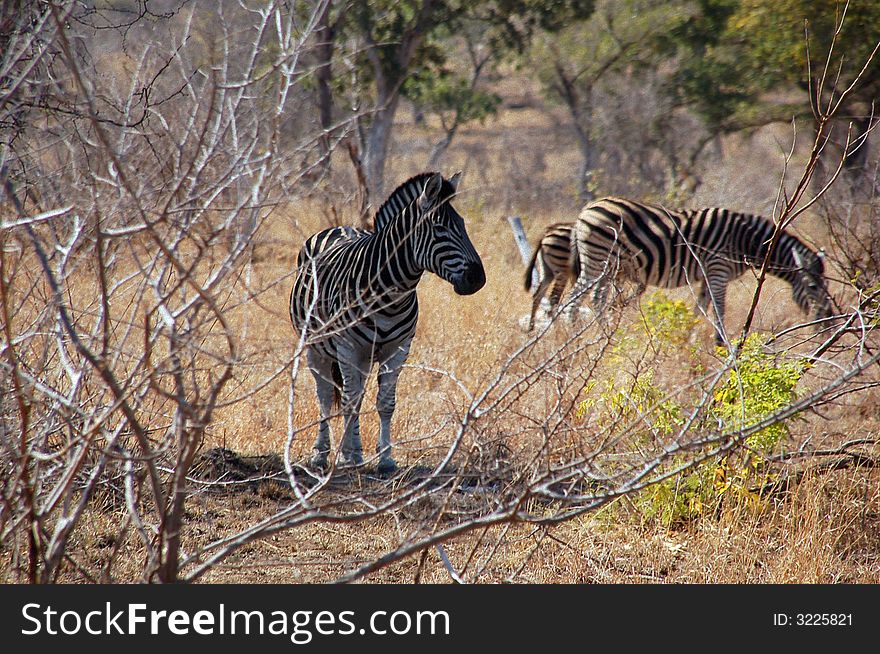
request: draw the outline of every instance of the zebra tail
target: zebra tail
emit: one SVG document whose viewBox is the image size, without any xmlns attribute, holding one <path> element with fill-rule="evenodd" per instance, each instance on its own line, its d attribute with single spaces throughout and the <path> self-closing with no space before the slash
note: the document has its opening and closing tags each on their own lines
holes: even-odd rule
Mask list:
<svg viewBox="0 0 880 654">
<path fill-rule="evenodd" d="M 332 374 L 334 390 L 332 404 L 332 408 L 337 409 L 341 406 L 343 379 L 340 367 L 338 361 L 333 360 L 331 367 L 331 374 Z"/>
<path fill-rule="evenodd" d="M 570 256 L 569 260 L 570 264 L 570 269 L 573 280 L 577 280 L 580 276 L 581 268 L 581 263 L 580 259 L 579 252 L 576 246 L 571 248 Z"/>
<path fill-rule="evenodd" d="M 526 291 L 530 291 L 532 288 L 532 283 L 533 271 L 535 267 L 536 261 L 541 249 L 540 245 L 534 249 L 526 269 L 524 280 L 524 287 Z"/>
</svg>

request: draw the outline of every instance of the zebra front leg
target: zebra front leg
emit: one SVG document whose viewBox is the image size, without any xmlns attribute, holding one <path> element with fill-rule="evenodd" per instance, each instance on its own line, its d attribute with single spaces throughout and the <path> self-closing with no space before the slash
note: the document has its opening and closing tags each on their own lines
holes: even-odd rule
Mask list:
<svg viewBox="0 0 880 654">
<path fill-rule="evenodd" d="M 310 349 L 307 354 L 307 361 L 315 381 L 317 398 L 319 405 L 319 414 L 318 434 L 314 445 L 310 463 L 314 468 L 326 469 L 331 445 L 329 419 L 334 406 L 338 401 L 340 390 L 333 381 L 332 372 L 332 360 L 317 354 Z"/>
<path fill-rule="evenodd" d="M 344 430 L 341 447 L 342 464 L 352 466 L 358 466 L 363 464 L 362 442 L 361 443 L 359 416 L 365 389 L 366 373 L 368 366 L 359 364 L 350 360 L 344 360 L 340 355 L 340 367 L 343 379 L 342 402 L 342 410 L 344 417 Z"/>
<path fill-rule="evenodd" d="M 391 440 L 391 423 L 396 404 L 396 388 L 401 370 L 408 354 L 408 346 L 401 347 L 387 360 L 380 366 L 378 376 L 377 411 L 380 418 L 380 432 L 377 447 L 377 452 L 379 456 L 377 471 L 381 473 L 393 472 L 398 466 L 391 454 L 392 449 Z"/>
</svg>

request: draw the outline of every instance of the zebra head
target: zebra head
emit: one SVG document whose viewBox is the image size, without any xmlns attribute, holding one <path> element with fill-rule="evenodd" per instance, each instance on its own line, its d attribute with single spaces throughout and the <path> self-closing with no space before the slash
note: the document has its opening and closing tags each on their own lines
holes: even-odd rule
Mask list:
<svg viewBox="0 0 880 654">
<path fill-rule="evenodd" d="M 795 301 L 804 311 L 808 312 L 812 309 L 815 320 L 826 318 L 832 314 L 831 298 L 828 292 L 824 271 L 824 253 L 820 252 L 816 253 L 804 246 L 800 247 L 796 246 L 791 249 L 796 269 L 792 282 L 793 296 Z"/>
<path fill-rule="evenodd" d="M 434 273 L 451 284 L 458 295 L 469 295 L 475 293 L 485 285 L 486 277 L 482 262 L 467 233 L 464 220 L 451 204 L 451 199 L 455 195 L 461 172 L 446 181 L 438 172 L 428 176 L 421 193 L 414 204 L 419 215 L 415 232 L 417 262 L 424 269 Z"/>
</svg>

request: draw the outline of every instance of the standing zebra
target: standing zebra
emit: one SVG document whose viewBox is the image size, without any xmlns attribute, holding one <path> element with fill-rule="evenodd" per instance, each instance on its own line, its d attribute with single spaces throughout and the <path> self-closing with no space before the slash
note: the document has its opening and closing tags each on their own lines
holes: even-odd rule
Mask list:
<svg viewBox="0 0 880 654">
<path fill-rule="evenodd" d="M 524 284 L 527 291 L 532 288 L 533 271 L 538 270 L 538 284 L 533 291 L 533 301 L 527 331 L 533 330 L 536 311 L 548 288 L 552 285 L 549 300 L 551 312 L 556 308 L 569 281 L 576 283 L 580 269 L 580 262 L 572 242 L 574 222 L 564 222 L 548 225 L 538 245 L 535 249 L 526 270 Z"/>
<path fill-rule="evenodd" d="M 345 463 L 358 466 L 363 462 L 359 417 L 366 378 L 373 364 L 378 364 L 377 410 L 380 418 L 378 471 L 388 473 L 397 467 L 391 455 L 390 423 L 395 406 L 397 381 L 415 333 L 418 311 L 416 287 L 424 271 L 433 272 L 453 285 L 456 294 L 471 295 L 484 286 L 486 279 L 482 263 L 466 232 L 464 220 L 451 204 L 461 173 L 446 181 L 439 173 L 424 173 L 407 180 L 393 192 L 376 214 L 374 232 L 345 228 L 333 228 L 311 236 L 298 257 L 299 267 L 290 296 L 290 314 L 295 330 L 304 337 L 308 364 L 314 376 L 320 411 L 318 434 L 312 459 L 313 466 L 326 467 L 330 448 L 329 415 L 334 404 L 340 404 L 344 420 L 342 455 Z"/>
<path fill-rule="evenodd" d="M 723 344 L 725 339 L 724 320 L 727 285 L 750 268 L 761 267 L 775 226 L 766 218 L 718 208 L 678 211 L 611 196 L 585 205 L 576 223 L 575 236 L 581 270 L 576 287 L 572 313 L 589 288 L 593 287 L 592 304 L 598 316 L 602 315 L 610 284 L 619 278 L 637 283 L 639 295 L 647 285 L 672 288 L 699 283 L 698 306 L 706 313 L 711 301 L 715 313 L 716 344 Z M 814 251 L 792 234 L 783 231 L 769 260 L 768 272 L 791 284 L 794 301 L 805 311 L 812 309 L 815 319 L 831 316 L 831 303 L 824 276 L 823 255 Z"/>
</svg>

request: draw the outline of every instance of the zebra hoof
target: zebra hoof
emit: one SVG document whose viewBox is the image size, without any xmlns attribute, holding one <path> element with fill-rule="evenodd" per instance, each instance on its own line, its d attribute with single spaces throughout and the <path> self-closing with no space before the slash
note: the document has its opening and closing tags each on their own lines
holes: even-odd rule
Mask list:
<svg viewBox="0 0 880 654">
<path fill-rule="evenodd" d="M 388 474 L 392 473 L 396 471 L 398 466 L 395 460 L 389 456 L 387 457 L 381 458 L 377 466 L 377 473 L 382 474 Z"/>
<path fill-rule="evenodd" d="M 311 467 L 321 470 L 326 470 L 328 466 L 328 452 L 315 450 L 312 455 L 309 462 Z"/>
<path fill-rule="evenodd" d="M 341 467 L 357 467 L 362 466 L 364 462 L 362 454 L 360 452 L 356 452 L 342 455 L 340 463 Z"/>
</svg>

